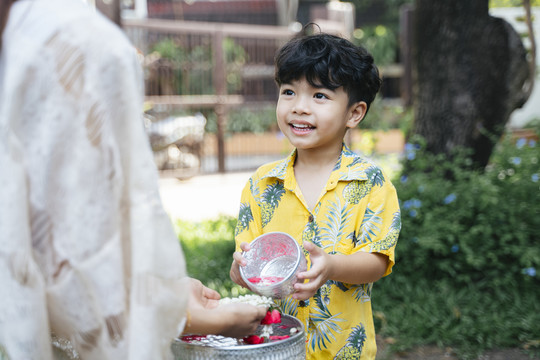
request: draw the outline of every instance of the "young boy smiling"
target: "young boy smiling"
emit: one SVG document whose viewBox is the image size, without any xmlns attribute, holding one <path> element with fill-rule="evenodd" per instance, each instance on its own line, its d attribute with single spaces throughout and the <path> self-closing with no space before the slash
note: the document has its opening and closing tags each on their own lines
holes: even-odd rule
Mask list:
<svg viewBox="0 0 540 360">
<path fill-rule="evenodd" d="M 371 55 L 364 49 L 342 38 L 327 34 L 316 34 L 293 39 L 280 49 L 276 57 L 275 79 L 280 89 L 276 112 L 278 126 L 296 149 L 286 159 L 261 166 L 251 177 L 243 190 L 235 237 L 237 246 L 230 272 L 232 280 L 245 287 L 239 273 L 239 266 L 246 265 L 240 251 L 249 251 L 249 242 L 262 234 L 274 231 L 287 232 L 297 240 L 309 256 L 309 269 L 297 276 L 304 282 L 295 284 L 295 293 L 278 302 L 283 312 L 295 316 L 303 322 L 307 333 L 306 359 L 374 359 L 376 354 L 375 334 L 371 306 L 371 291 L 373 283 L 391 272 L 394 262 L 394 252 L 401 225 L 397 195 L 393 185 L 379 167 L 352 152 L 343 142 L 347 130 L 356 127 L 364 118 L 380 87 L 381 81 Z"/>
</svg>

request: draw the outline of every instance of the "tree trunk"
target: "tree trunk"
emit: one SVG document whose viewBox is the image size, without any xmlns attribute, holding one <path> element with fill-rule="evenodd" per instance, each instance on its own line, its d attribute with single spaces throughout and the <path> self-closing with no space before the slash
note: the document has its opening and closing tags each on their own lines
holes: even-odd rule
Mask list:
<svg viewBox="0 0 540 360">
<path fill-rule="evenodd" d="M 449 154 L 454 147 L 461 146 L 472 148 L 475 165 L 482 169 L 488 162 L 496 141 L 500 138 L 512 111 L 525 103 L 528 97 L 525 87 L 529 74 L 526 52 L 519 36 L 511 26 L 503 20 L 488 15 L 488 0 L 458 0 L 448 1 L 416 0 L 413 40 L 413 67 L 415 82 L 415 123 L 412 132 L 425 138 L 429 152 Z"/>
</svg>

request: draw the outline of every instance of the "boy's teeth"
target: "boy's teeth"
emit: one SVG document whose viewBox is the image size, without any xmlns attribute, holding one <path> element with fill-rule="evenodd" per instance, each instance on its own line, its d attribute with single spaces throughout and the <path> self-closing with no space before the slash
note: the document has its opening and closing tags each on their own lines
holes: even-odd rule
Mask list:
<svg viewBox="0 0 540 360">
<path fill-rule="evenodd" d="M 306 128 L 310 127 L 309 125 L 301 124 L 293 124 L 294 127 L 301 128 Z"/>
</svg>

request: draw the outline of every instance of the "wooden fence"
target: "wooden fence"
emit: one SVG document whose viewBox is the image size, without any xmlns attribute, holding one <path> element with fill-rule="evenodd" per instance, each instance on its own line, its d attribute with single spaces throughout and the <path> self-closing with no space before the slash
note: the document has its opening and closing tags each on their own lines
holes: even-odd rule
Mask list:
<svg viewBox="0 0 540 360">
<path fill-rule="evenodd" d="M 144 56 L 146 83 L 146 100 L 161 111 L 167 113 L 173 113 L 179 111 L 192 112 L 213 112 L 216 118 L 216 150 L 210 152 L 217 153 L 217 170 L 225 173 L 225 131 L 228 111 L 233 107 L 248 104 L 259 104 L 275 102 L 277 93 L 273 78 L 273 61 L 276 50 L 296 33 L 285 27 L 163 20 L 154 19 L 124 20 L 122 26 L 128 37 Z"/>
</svg>

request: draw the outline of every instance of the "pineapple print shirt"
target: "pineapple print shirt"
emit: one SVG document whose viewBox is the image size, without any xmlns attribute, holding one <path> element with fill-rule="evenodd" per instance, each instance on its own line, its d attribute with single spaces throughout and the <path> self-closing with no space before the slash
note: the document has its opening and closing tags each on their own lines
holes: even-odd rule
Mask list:
<svg viewBox="0 0 540 360">
<path fill-rule="evenodd" d="M 286 159 L 261 166 L 249 180 L 243 191 L 236 231 L 237 251 L 241 242 L 249 242 L 264 233 L 275 231 L 287 232 L 302 245 L 306 241 L 311 241 L 331 254 L 352 254 L 360 251 L 382 253 L 389 259 L 385 275 L 389 274 L 394 264 L 394 251 L 401 226 L 399 205 L 395 188 L 379 167 L 357 155 L 343 145 L 342 153 L 314 209 L 308 208 L 295 178 L 293 167 L 296 150 Z M 306 359 L 374 359 L 376 352 L 375 334 L 371 306 L 371 294 L 372 284 L 348 284 L 330 280 L 311 298 L 305 301 L 299 301 L 289 298 L 278 300 L 282 312 L 296 317 L 304 323 L 307 334 Z"/>
</svg>

